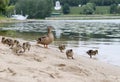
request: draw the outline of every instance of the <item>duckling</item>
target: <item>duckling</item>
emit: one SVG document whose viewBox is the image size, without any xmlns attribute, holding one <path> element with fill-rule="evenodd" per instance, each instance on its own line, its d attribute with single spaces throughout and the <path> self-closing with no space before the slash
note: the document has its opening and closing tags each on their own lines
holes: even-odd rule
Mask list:
<svg viewBox="0 0 120 82">
<path fill-rule="evenodd" d="M 93 55 L 94 57 L 97 53 L 98 55 L 98 50 L 89 50 L 86 52 L 90 57 L 91 59 Z"/>
<path fill-rule="evenodd" d="M 73 56 L 73 51 L 74 50 L 70 49 L 66 51 L 66 55 L 69 60 L 70 56 L 73 60 L 74 59 Z"/>
<path fill-rule="evenodd" d="M 64 52 L 61 50 L 65 50 L 65 45 L 62 44 L 58 46 L 58 47 L 61 52 Z"/>
<path fill-rule="evenodd" d="M 6 44 L 10 46 L 11 46 L 11 48 L 17 43 L 19 42 L 17 40 L 13 40 L 8 38 L 2 37 L 1 43 L 2 42 L 4 44 Z"/>
<path fill-rule="evenodd" d="M 43 44 L 45 48 L 48 48 L 48 45 L 54 41 L 54 36 L 51 30 L 52 28 L 52 26 L 48 26 L 47 28 L 48 30 L 48 34 L 39 38 L 38 37 L 37 44 Z"/>
<path fill-rule="evenodd" d="M 20 43 L 18 40 L 14 40 L 14 45 L 16 45 Z"/>
<path fill-rule="evenodd" d="M 27 49 L 29 52 L 31 45 L 29 42 L 24 42 L 23 44 L 23 48 L 24 52 L 23 50 L 24 53 Z"/>
<path fill-rule="evenodd" d="M 5 39 L 5 44 L 6 44 L 11 47 L 14 45 L 14 40 L 13 40 L 9 38 L 7 39 Z"/>
<path fill-rule="evenodd" d="M 10 49 L 14 48 L 12 47 L 18 44 L 20 42 L 18 40 L 6 39 L 5 43 L 10 46 Z"/>
<path fill-rule="evenodd" d="M 22 53 L 23 47 L 19 44 L 21 43 L 17 44 L 13 47 L 13 51 L 17 54 Z"/>
<path fill-rule="evenodd" d="M 6 38 L 4 36 L 3 38 L 2 36 L 1 43 L 5 44 L 5 42 Z"/>
<path fill-rule="evenodd" d="M 10 49 L 12 49 L 14 45 L 14 40 L 10 39 L 9 40 L 8 44 L 10 47 Z"/>
<path fill-rule="evenodd" d="M 10 44 L 11 48 L 11 49 L 15 46 L 19 44 L 19 41 L 17 40 L 12 41 L 10 42 L 11 46 Z"/>
</svg>

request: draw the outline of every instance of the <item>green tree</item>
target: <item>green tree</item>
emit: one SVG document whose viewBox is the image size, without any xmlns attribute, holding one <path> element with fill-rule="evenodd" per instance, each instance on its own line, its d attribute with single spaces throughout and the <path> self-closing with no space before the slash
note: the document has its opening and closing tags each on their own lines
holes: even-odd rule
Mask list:
<svg viewBox="0 0 120 82">
<path fill-rule="evenodd" d="M 110 7 L 110 13 L 112 14 L 116 14 L 117 12 L 117 4 L 112 4 Z"/>
<path fill-rule="evenodd" d="M 94 3 L 99 6 L 108 6 L 115 3 L 116 5 L 120 0 L 91 0 L 88 2 Z"/>
<path fill-rule="evenodd" d="M 0 14 L 4 14 L 7 7 L 8 7 L 9 1 L 10 0 L 0 0 Z"/>
<path fill-rule="evenodd" d="M 120 6 L 117 6 L 117 13 L 120 14 Z"/>
<path fill-rule="evenodd" d="M 6 9 L 6 16 L 10 17 L 10 16 L 14 14 L 14 12 L 15 6 L 11 5 L 12 6 L 8 6 Z"/>
<path fill-rule="evenodd" d="M 16 10 L 18 14 L 20 14 L 22 10 L 23 14 L 24 15 L 28 14 L 29 16 L 29 18 L 44 18 L 48 16 L 50 16 L 52 10 L 53 2 L 52 0 L 19 0 L 19 1 L 16 5 Z"/>
<path fill-rule="evenodd" d="M 82 13 L 85 14 L 93 14 L 94 13 L 96 8 L 94 3 L 87 3 L 87 4 L 82 6 L 83 10 Z"/>
<path fill-rule="evenodd" d="M 9 2 L 10 5 L 15 5 L 18 1 L 19 0 L 10 0 L 10 4 Z"/>
<path fill-rule="evenodd" d="M 70 12 L 70 8 L 68 4 L 67 3 L 63 5 L 63 13 L 65 14 L 69 14 Z"/>
</svg>

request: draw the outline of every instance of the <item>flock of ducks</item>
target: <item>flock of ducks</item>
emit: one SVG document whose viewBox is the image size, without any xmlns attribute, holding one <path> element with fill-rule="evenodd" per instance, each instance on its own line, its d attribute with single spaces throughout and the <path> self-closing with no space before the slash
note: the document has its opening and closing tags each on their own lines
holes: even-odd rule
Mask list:
<svg viewBox="0 0 120 82">
<path fill-rule="evenodd" d="M 10 48 L 11 49 L 17 54 L 26 52 L 27 49 L 29 51 L 31 47 L 31 44 L 29 42 L 25 42 L 21 44 L 18 40 L 14 40 L 9 38 L 2 37 L 1 43 L 2 41 L 3 44 L 7 44 Z M 41 44 L 44 45 L 44 48 L 48 48 L 48 45 L 54 41 L 54 36 L 52 32 L 53 27 L 51 26 L 49 26 L 47 27 L 48 31 L 47 35 L 45 35 L 41 37 L 40 36 L 37 40 L 37 44 Z M 72 49 L 68 49 L 67 51 L 66 49 L 66 57 L 69 59 L 70 58 L 74 59 L 73 54 L 74 54 Z M 97 53 L 98 55 L 98 50 L 89 50 L 86 52 L 90 57 L 91 59 L 93 55 L 94 57 Z M 63 53 L 63 50 L 65 50 L 65 45 L 62 44 L 58 46 L 58 49 L 61 50 L 59 51 Z"/>
<path fill-rule="evenodd" d="M 2 37 L 1 43 L 8 45 L 10 48 L 11 49 L 17 54 L 23 53 L 26 52 L 27 49 L 29 51 L 31 47 L 31 44 L 29 42 L 25 42 L 21 44 L 18 40 L 14 40 L 10 38 Z"/>
<path fill-rule="evenodd" d="M 90 57 L 91 59 L 93 55 L 94 57 L 97 53 L 98 55 L 98 50 L 89 50 L 86 52 Z M 73 56 L 73 50 L 71 49 L 67 50 L 66 51 L 66 55 L 68 59 L 70 58 L 74 59 Z M 58 48 L 62 53 L 64 49 L 65 51 L 65 45 L 62 44 L 58 46 Z"/>
</svg>

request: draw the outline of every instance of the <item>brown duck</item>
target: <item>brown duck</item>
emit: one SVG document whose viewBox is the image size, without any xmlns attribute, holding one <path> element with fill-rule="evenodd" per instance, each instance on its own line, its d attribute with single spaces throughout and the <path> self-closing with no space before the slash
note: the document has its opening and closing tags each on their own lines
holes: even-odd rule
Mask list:
<svg viewBox="0 0 120 82">
<path fill-rule="evenodd" d="M 94 57 L 97 53 L 98 55 L 98 50 L 89 50 L 86 52 L 90 57 L 91 59 L 93 55 Z"/>
<path fill-rule="evenodd" d="M 72 49 L 68 49 L 70 50 L 66 50 L 66 55 L 69 60 L 70 56 L 73 60 L 74 58 L 73 59 L 73 54 L 74 54 Z"/>
<path fill-rule="evenodd" d="M 48 48 L 48 45 L 54 41 L 54 36 L 52 32 L 52 28 L 54 28 L 52 26 L 48 26 L 47 28 L 48 30 L 48 34 L 43 36 L 39 38 L 38 37 L 37 44 L 43 44 L 45 48 Z"/>
<path fill-rule="evenodd" d="M 58 46 L 58 47 L 61 52 L 63 52 L 64 49 L 65 51 L 65 45 L 61 44 Z"/>
</svg>

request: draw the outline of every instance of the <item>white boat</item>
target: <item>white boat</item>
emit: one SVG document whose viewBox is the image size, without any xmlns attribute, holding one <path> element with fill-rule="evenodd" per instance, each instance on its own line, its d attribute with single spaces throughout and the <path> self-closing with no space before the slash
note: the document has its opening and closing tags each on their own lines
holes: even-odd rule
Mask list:
<svg viewBox="0 0 120 82">
<path fill-rule="evenodd" d="M 25 16 L 21 15 L 17 14 L 19 15 L 15 14 L 17 15 L 12 15 L 11 19 L 12 18 L 13 19 L 22 20 L 26 20 L 28 16 L 28 15 Z"/>
</svg>

